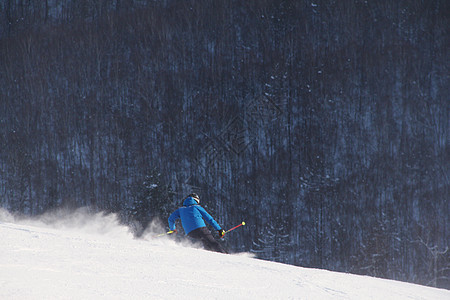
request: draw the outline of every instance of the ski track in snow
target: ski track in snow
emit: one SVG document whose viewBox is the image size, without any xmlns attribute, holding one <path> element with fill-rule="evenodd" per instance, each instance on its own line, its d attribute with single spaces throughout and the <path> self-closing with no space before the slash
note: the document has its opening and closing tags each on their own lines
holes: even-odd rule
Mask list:
<svg viewBox="0 0 450 300">
<path fill-rule="evenodd" d="M 315 269 L 309 269 L 255 259 L 246 254 L 226 255 L 183 246 L 165 238 L 141 240 L 135 240 L 126 228 L 112 222 L 106 222 L 110 228 L 106 230 L 101 229 L 97 220 L 77 228 L 51 225 L 35 222 L 4 222 L 0 221 L 0 299 L 235 299 L 367 299 L 450 300 L 450 291 L 395 281 Z"/>
</svg>

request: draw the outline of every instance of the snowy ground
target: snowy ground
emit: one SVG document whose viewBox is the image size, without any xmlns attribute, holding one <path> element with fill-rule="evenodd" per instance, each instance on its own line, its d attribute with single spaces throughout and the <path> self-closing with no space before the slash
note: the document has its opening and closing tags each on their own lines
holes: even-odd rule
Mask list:
<svg viewBox="0 0 450 300">
<path fill-rule="evenodd" d="M 46 221 L 17 220 L 0 209 L 0 299 L 234 299 L 384 299 L 410 299 L 450 300 L 450 291 L 394 281 L 314 269 L 303 268 L 259 260 L 246 255 L 225 255 L 179 245 L 164 238 L 141 240 L 135 240 L 125 227 L 118 225 L 114 216 L 100 214 L 87 216 L 81 213 L 55 217 L 47 217 Z"/>
</svg>

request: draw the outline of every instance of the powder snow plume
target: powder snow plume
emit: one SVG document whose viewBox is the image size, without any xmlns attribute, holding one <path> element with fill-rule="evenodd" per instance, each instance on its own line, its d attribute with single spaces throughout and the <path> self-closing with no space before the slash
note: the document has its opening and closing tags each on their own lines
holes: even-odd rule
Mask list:
<svg viewBox="0 0 450 300">
<path fill-rule="evenodd" d="M 90 212 L 88 208 L 80 208 L 73 211 L 62 209 L 44 213 L 44 214 L 34 217 L 27 217 L 20 215 L 14 215 L 0 208 L 0 222 L 7 222 L 19 224 L 35 226 L 43 228 L 48 228 L 62 230 L 70 232 L 76 232 L 89 234 L 106 236 L 110 238 L 132 239 L 133 235 L 128 227 L 120 223 L 118 216 L 112 213 L 96 212 Z"/>
</svg>

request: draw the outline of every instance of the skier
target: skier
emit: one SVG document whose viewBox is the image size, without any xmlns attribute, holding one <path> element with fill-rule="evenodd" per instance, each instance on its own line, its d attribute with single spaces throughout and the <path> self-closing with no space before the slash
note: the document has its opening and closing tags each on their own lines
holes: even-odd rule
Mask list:
<svg viewBox="0 0 450 300">
<path fill-rule="evenodd" d="M 209 213 L 208 214 L 204 208 L 199 205 L 200 199 L 198 195 L 194 193 L 191 193 L 184 199 L 183 206 L 174 211 L 168 218 L 169 225 L 169 229 L 176 232 L 175 220 L 181 219 L 182 225 L 186 235 L 192 238 L 200 240 L 204 244 L 205 249 L 223 253 L 228 253 L 213 237 L 211 233 L 207 228 L 203 218 L 218 231 L 220 237 L 224 237 L 225 232 Z"/>
</svg>

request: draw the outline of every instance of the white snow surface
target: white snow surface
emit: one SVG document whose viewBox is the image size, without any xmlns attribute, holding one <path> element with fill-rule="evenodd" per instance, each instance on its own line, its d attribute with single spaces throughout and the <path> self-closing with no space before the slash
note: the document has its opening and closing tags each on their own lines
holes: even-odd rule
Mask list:
<svg viewBox="0 0 450 300">
<path fill-rule="evenodd" d="M 17 219 L 0 209 L 0 299 L 234 299 L 393 299 L 411 299 L 450 300 L 450 291 L 401 282 L 316 269 L 305 268 L 260 260 L 246 253 L 229 255 L 210 252 L 187 245 L 182 245 L 166 238 L 154 238 L 155 233 L 148 233 L 145 239 L 134 239 L 127 227 L 120 225 L 114 215 L 80 213 L 47 215 L 41 220 Z"/>
</svg>

